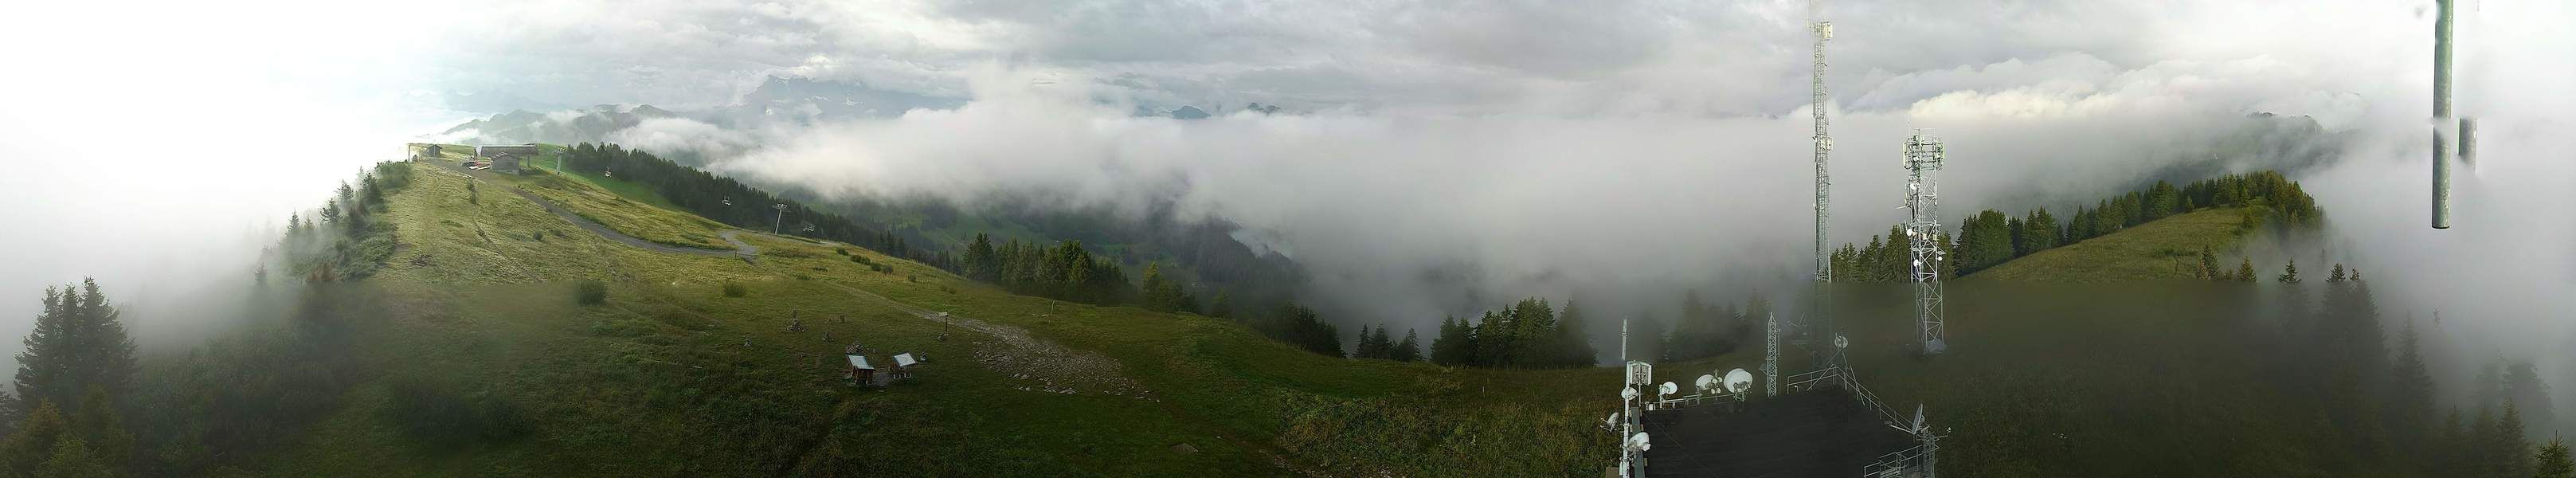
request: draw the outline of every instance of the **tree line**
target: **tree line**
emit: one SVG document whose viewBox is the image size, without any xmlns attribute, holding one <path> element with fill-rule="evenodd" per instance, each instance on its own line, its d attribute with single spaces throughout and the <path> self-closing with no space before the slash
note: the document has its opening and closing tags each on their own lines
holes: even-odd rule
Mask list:
<svg viewBox="0 0 2576 478">
<path fill-rule="evenodd" d="M 1588 319 L 1580 306 L 1569 300 L 1561 314 L 1544 298 L 1526 298 L 1496 311 L 1487 311 L 1474 322 L 1453 317 L 1445 318 L 1431 345 L 1430 357 L 1433 362 L 1441 365 L 1504 368 L 1569 368 L 1594 366 L 1597 362 L 1596 353 L 1584 330 Z"/>
<path fill-rule="evenodd" d="M 2337 265 L 2325 280 L 2321 295 L 2312 301 L 2294 262 L 2271 279 L 2289 286 L 2281 289 L 2285 317 L 2270 336 L 2282 360 L 2264 365 L 2272 379 L 2291 389 L 2304 390 L 2315 397 L 2320 419 L 2334 424 L 2335 436 L 2321 437 L 2362 459 L 2342 466 L 2369 467 L 2373 456 L 2407 475 L 2479 478 L 2576 477 L 2565 442 L 2555 439 L 2536 447 L 2527 431 L 2529 426 L 2552 427 L 2558 424 L 2544 381 L 2530 362 L 2492 362 L 2470 385 L 2471 403 L 2439 409 L 2435 382 L 2411 318 L 2391 344 L 2367 281 L 2353 270 Z"/>
<path fill-rule="evenodd" d="M 385 196 L 409 184 L 412 169 L 404 163 L 379 163 L 341 185 L 320 209 L 292 214 L 285 231 L 264 260 L 279 262 L 308 282 L 282 325 L 217 337 L 187 354 L 141 363 L 123 314 L 96 280 L 45 289 L 11 384 L 11 394 L 0 397 L 0 424 L 8 433 L 0 441 L 0 477 L 185 476 L 208 474 L 291 440 L 296 432 L 332 411 L 362 364 L 346 358 L 348 330 L 381 304 L 344 294 L 332 283 L 365 276 L 389 256 L 394 231 Z M 270 272 L 262 266 L 253 285 L 265 286 Z"/>
<path fill-rule="evenodd" d="M 2090 207 L 2080 206 L 2064 221 L 2043 206 L 2016 216 L 1988 208 L 1961 220 L 1956 236 L 1940 235 L 1935 239 L 1947 259 L 1940 265 L 1945 278 L 1971 274 L 2023 256 L 2109 234 L 2174 215 L 2210 208 L 2258 207 L 2271 217 L 2293 226 L 2311 226 L 2324 218 L 2313 197 L 2275 170 L 2246 174 L 2231 174 L 2178 186 L 2161 180 L 2143 189 L 2103 199 Z M 1865 247 L 1849 243 L 1829 254 L 1838 282 L 1900 282 L 1910 280 L 1912 264 L 1910 247 L 1900 224 L 1884 236 L 1873 236 Z"/>
<path fill-rule="evenodd" d="M 979 234 L 960 259 L 961 268 L 968 277 L 1002 286 L 1012 292 L 1074 302 L 1113 306 L 1127 304 L 1139 295 L 1136 287 L 1130 284 L 1120 265 L 1113 259 L 1095 256 L 1078 241 L 1066 240 L 1053 246 L 1012 240 L 996 245 L 985 234 Z"/>
<path fill-rule="evenodd" d="M 865 227 L 844 216 L 812 208 L 801 202 L 776 196 L 732 179 L 682 165 L 641 150 L 630 150 L 616 144 L 579 143 L 556 153 L 561 156 L 562 168 L 570 173 L 605 177 L 645 186 L 677 207 L 724 224 L 747 230 L 766 231 L 776 227 L 781 233 L 846 242 L 954 272 L 955 264 L 941 251 L 914 247 L 897 234 Z M 783 213 L 773 205 L 785 205 Z"/>
<path fill-rule="evenodd" d="M 314 283 L 367 277 L 391 256 L 396 242 L 391 222 L 377 219 L 386 209 L 386 195 L 410 184 L 412 171 L 409 165 L 398 162 L 381 162 L 360 172 L 355 185 L 345 181 L 340 183 L 333 196 L 309 216 L 300 211 L 291 214 L 280 242 L 265 253 L 280 261 L 290 272 Z M 269 273 L 264 266 L 255 272 L 257 279 L 265 281 Z"/>
</svg>

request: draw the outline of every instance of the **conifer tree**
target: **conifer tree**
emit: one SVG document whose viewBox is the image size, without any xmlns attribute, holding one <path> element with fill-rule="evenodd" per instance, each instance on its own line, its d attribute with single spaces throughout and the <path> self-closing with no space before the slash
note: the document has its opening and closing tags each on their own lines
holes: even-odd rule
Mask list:
<svg viewBox="0 0 2576 478">
<path fill-rule="evenodd" d="M 1422 354 L 1416 333 L 1413 329 L 1408 329 L 1407 335 L 1399 342 L 1395 346 L 1390 358 L 1400 362 L 1412 362 L 1420 360 Z"/>
<path fill-rule="evenodd" d="M 2254 269 L 2249 258 L 2243 258 L 2238 269 L 2233 278 L 2240 282 L 2252 282 L 2256 280 Z"/>
<path fill-rule="evenodd" d="M 2562 438 L 2554 438 L 2545 446 L 2541 447 L 2534 457 L 2536 464 L 2532 478 L 2576 478 L 2576 461 L 2571 461 L 2570 450 Z"/>
<path fill-rule="evenodd" d="M 2275 278 L 2278 282 L 2286 284 L 2296 284 L 2301 282 L 2298 273 L 2294 258 L 2285 264 L 2284 272 Z"/>
<path fill-rule="evenodd" d="M 1367 358 L 1384 359 L 1393 359 L 1395 344 L 1385 326 L 1381 325 L 1372 330 L 1369 338 L 1373 353 Z"/>
<path fill-rule="evenodd" d="M 2341 263 L 2335 263 L 2332 268 L 2329 276 L 2326 282 L 2333 283 L 2340 283 L 2347 280 L 2346 269 Z"/>
<path fill-rule="evenodd" d="M 2518 405 L 2508 400 L 2496 426 L 2497 432 L 2493 446 L 2499 463 L 2498 476 L 2511 477 L 2531 476 L 2533 473 L 2532 448 L 2526 436 Z"/>
<path fill-rule="evenodd" d="M 40 401 L 26 414 L 26 418 L 17 424 L 17 430 L 4 439 L 0 439 L 0 471 L 12 476 L 30 476 L 51 458 L 56 444 L 72 435 L 69 425 L 63 418 L 59 408 L 49 401 Z"/>
<path fill-rule="evenodd" d="M 1473 329 L 1461 319 L 1451 316 L 1444 318 L 1439 334 L 1432 343 L 1431 358 L 1435 364 L 1453 366 L 1474 365 L 1473 360 L 1478 349 Z"/>
<path fill-rule="evenodd" d="M 2419 338 L 2411 319 L 2401 334 L 2398 361 L 2395 367 L 2388 415 L 2389 429 L 2401 449 L 2425 449 L 2422 437 L 2428 436 L 2433 432 L 2426 422 L 2433 414 L 2434 384 L 2418 344 Z"/>
<path fill-rule="evenodd" d="M 2200 278 L 2206 280 L 2222 280 L 2224 277 L 2223 272 L 2219 270 L 2216 264 L 2214 254 L 2208 246 L 2204 246 L 2198 257 L 2200 266 Z"/>
<path fill-rule="evenodd" d="M 68 288 L 48 288 L 34 328 L 24 341 L 26 350 L 17 355 L 19 365 L 9 408 L 12 418 L 23 418 L 28 405 L 39 402 L 78 403 L 84 394 L 94 388 L 121 397 L 136 370 L 135 347 L 118 318 L 120 314 L 99 289 L 94 279 L 85 279 L 77 291 Z"/>
</svg>

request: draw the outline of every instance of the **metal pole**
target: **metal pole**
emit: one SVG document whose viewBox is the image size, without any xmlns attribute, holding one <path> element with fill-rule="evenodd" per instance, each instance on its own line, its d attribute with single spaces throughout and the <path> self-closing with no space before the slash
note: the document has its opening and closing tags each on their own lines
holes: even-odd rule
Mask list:
<svg viewBox="0 0 2576 478">
<path fill-rule="evenodd" d="M 783 213 L 786 208 L 785 204 L 774 204 L 774 208 L 778 211 L 774 218 L 772 235 L 777 235 L 783 222 Z"/>
<path fill-rule="evenodd" d="M 2450 225 L 2449 215 L 2450 203 L 2450 154 L 2446 129 L 2451 127 L 2451 91 L 2452 42 L 2454 7 L 2452 0 L 2437 0 L 2437 18 L 2435 30 L 2433 119 L 2434 131 L 2432 166 L 2431 227 L 2435 229 L 2448 229 Z"/>
</svg>

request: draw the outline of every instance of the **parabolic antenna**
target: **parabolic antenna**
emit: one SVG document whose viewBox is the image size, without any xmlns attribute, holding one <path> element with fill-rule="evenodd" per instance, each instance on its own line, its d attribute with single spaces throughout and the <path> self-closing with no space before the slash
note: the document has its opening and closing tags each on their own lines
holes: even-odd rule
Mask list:
<svg viewBox="0 0 2576 478">
<path fill-rule="evenodd" d="M 1614 412 L 1609 414 L 1605 420 L 1605 425 L 1616 426 L 1620 421 L 1623 412 Z"/>
<path fill-rule="evenodd" d="M 1678 391 L 1678 387 L 1674 382 L 1662 382 L 1658 387 L 1658 396 L 1669 395 L 1676 393 Z"/>
<path fill-rule="evenodd" d="M 1627 439 L 1627 447 L 1636 451 L 1647 451 L 1651 448 L 1648 434 L 1644 432 L 1638 432 Z"/>
<path fill-rule="evenodd" d="M 1723 382 L 1726 390 L 1732 393 L 1744 393 L 1748 391 L 1753 383 L 1753 375 L 1744 369 L 1738 368 L 1728 371 Z"/>
<path fill-rule="evenodd" d="M 1707 393 L 1720 391 L 1718 379 L 1713 375 L 1700 375 L 1694 382 L 1695 389 L 1699 390 L 1702 393 Z"/>
<path fill-rule="evenodd" d="M 1624 400 L 1632 400 L 1636 398 L 1638 394 L 1637 390 L 1632 387 L 1623 387 L 1620 393 L 1620 397 Z"/>
<path fill-rule="evenodd" d="M 1834 340 L 1834 344 L 1838 349 L 1847 348 L 1848 346 L 1848 339 L 1844 336 L 1837 335 Z"/>
</svg>

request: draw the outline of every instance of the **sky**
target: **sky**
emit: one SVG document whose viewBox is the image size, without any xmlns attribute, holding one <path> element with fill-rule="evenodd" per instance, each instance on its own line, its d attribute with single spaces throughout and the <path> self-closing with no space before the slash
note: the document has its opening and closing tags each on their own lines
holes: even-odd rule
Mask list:
<svg viewBox="0 0 2576 478">
<path fill-rule="evenodd" d="M 0 277 L 0 332 L 17 334 L 43 286 L 95 275 L 143 321 L 187 322 L 184 292 L 246 277 L 247 258 L 287 214 L 313 205 L 365 163 L 399 158 L 399 144 L 503 108 L 556 109 L 614 102 L 684 109 L 723 106 L 770 75 L 810 78 L 969 101 L 961 108 L 809 124 L 718 127 L 684 121 L 653 122 L 622 137 L 708 151 L 718 172 L 834 194 L 951 194 L 963 199 L 990 189 L 1043 190 L 1138 211 L 1158 200 L 1246 225 L 1245 242 L 1291 254 L 1315 273 L 1314 296 L 1333 317 L 1417 326 L 1525 296 L 1598 297 L 1609 303 L 1667 302 L 1683 288 L 1714 292 L 1786 287 L 1807 273 L 1809 244 L 1808 21 L 1815 13 L 1835 22 L 1828 82 L 1835 138 L 1833 242 L 1865 241 L 1902 217 L 1898 142 L 1923 127 L 1950 141 L 1943 214 L 2060 205 L 2130 186 L 2262 113 L 2311 117 L 2333 135 L 2334 162 L 2300 175 L 2334 218 L 2325 246 L 2282 253 L 2364 266 L 2407 313 L 2442 309 L 2462 327 L 2494 329 L 2534 350 L 2570 343 L 2567 288 L 2576 284 L 2576 207 L 2570 146 L 2553 139 L 2575 110 L 2576 6 L 2545 0 L 2464 1 L 2459 110 L 2483 117 L 2485 161 L 2461 172 L 2455 230 L 2425 229 L 2430 0 L 2081 0 L 1831 1 L 1815 12 L 1804 1 L 1602 2 L 895 1 L 769 2 L 536 0 L 439 2 L 239 2 L 134 6 L 62 2 L 11 6 L 0 22 L 0 62 L 37 67 L 0 77 L 0 221 L 0 251 L 11 265 Z M 1194 122 L 1128 116 L 1135 105 L 1215 107 L 1221 116 Z M 1282 105 L 1291 115 L 1242 114 L 1246 102 Z M 2220 158 L 2250 169 L 2265 158 Z"/>
</svg>

